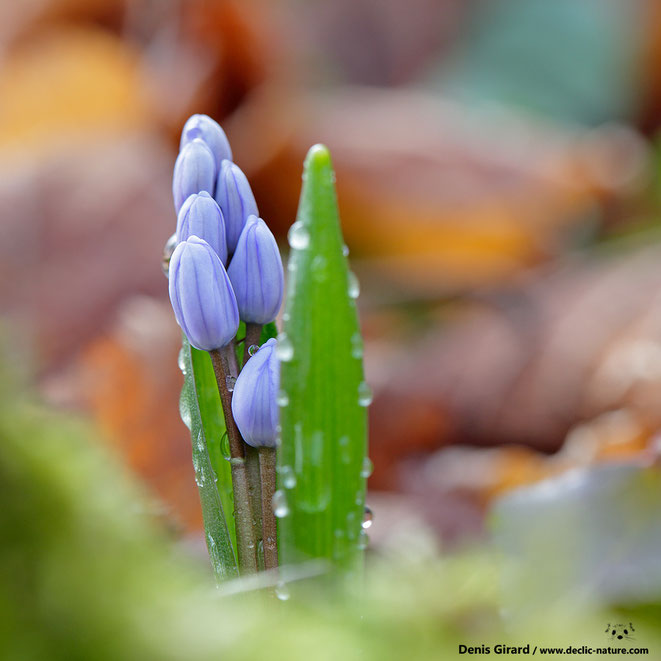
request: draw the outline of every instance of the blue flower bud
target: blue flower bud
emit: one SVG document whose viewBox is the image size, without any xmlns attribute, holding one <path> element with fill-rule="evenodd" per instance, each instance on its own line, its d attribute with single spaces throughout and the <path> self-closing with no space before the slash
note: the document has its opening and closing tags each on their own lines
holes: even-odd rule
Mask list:
<svg viewBox="0 0 661 661">
<path fill-rule="evenodd" d="M 193 235 L 187 240 L 179 243 L 172 256 L 169 269 L 169 293 L 176 319 L 192 345 L 198 349 L 210 351 L 227 345 L 235 336 L 239 325 L 239 316 L 235 296 L 225 269 L 218 256 L 207 242 Z"/>
<path fill-rule="evenodd" d="M 173 195 L 177 214 L 185 200 L 192 194 L 206 191 L 213 195 L 215 186 L 215 161 L 210 149 L 206 143 L 199 139 L 194 139 L 183 147 L 176 160 L 174 168 L 173 181 Z"/>
<path fill-rule="evenodd" d="M 284 279 L 282 260 L 274 237 L 264 221 L 253 215 L 248 218 L 240 237 L 228 269 L 228 275 L 235 293 L 241 319 L 246 322 L 265 324 L 274 320 L 278 313 L 283 299 Z"/>
<path fill-rule="evenodd" d="M 280 376 L 280 364 L 275 352 L 276 340 L 272 337 L 245 364 L 236 381 L 233 392 L 232 405 L 233 416 L 245 442 L 254 447 L 275 447 L 278 432 L 279 412 L 277 401 Z"/>
<path fill-rule="evenodd" d="M 231 148 L 225 133 L 219 124 L 214 120 L 208 116 L 203 114 L 194 114 L 188 119 L 183 128 L 181 136 L 180 149 L 195 139 L 200 139 L 206 143 L 212 153 L 216 164 L 215 173 L 217 177 L 221 163 L 224 159 L 233 160 Z"/>
<path fill-rule="evenodd" d="M 227 253 L 224 218 L 218 205 L 208 192 L 204 191 L 188 197 L 181 207 L 178 215 L 177 226 L 177 242 L 185 241 L 191 236 L 196 236 L 206 241 L 213 249 L 224 264 L 227 260 Z"/>
<path fill-rule="evenodd" d="M 216 188 L 215 198 L 223 211 L 226 227 L 227 246 L 230 256 L 234 253 L 239 237 L 247 219 L 251 215 L 259 215 L 254 197 L 247 179 L 238 166 L 228 160 L 224 160 L 221 165 Z"/>
</svg>

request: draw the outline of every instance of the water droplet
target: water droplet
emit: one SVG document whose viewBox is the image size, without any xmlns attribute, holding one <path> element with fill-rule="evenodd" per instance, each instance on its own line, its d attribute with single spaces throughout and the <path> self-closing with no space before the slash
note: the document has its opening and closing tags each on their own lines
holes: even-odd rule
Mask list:
<svg viewBox="0 0 661 661">
<path fill-rule="evenodd" d="M 225 430 L 221 439 L 220 445 L 220 449 L 221 453 L 225 460 L 230 461 L 231 457 L 231 453 L 229 439 L 227 432 Z"/>
<path fill-rule="evenodd" d="M 287 601 L 290 597 L 290 592 L 287 585 L 283 581 L 279 581 L 276 586 L 275 593 L 278 599 L 282 601 Z"/>
<path fill-rule="evenodd" d="M 364 346 L 362 337 L 359 331 L 352 335 L 351 342 L 352 349 L 351 350 L 351 354 L 353 358 L 358 359 L 362 358 Z"/>
<path fill-rule="evenodd" d="M 195 481 L 198 487 L 203 486 L 206 480 L 206 476 L 204 472 L 203 466 L 202 466 L 197 458 L 198 457 L 194 457 L 193 462 L 195 477 Z"/>
<path fill-rule="evenodd" d="M 326 267 L 327 263 L 326 258 L 322 255 L 316 255 L 312 261 L 311 265 L 312 275 L 313 279 L 318 282 L 324 282 L 327 278 L 327 271 Z"/>
<path fill-rule="evenodd" d="M 278 337 L 276 348 L 276 355 L 279 360 L 283 362 L 287 362 L 291 361 L 294 355 L 294 348 L 292 342 L 285 333 L 281 333 Z"/>
<path fill-rule="evenodd" d="M 286 466 L 279 467 L 278 471 L 280 475 L 283 486 L 287 489 L 293 489 L 296 485 L 296 477 L 293 470 L 290 466 L 284 465 Z"/>
<path fill-rule="evenodd" d="M 162 258 L 161 267 L 164 274 L 167 278 L 169 275 L 169 266 L 172 255 L 178 243 L 176 233 L 171 235 L 165 244 L 163 251 Z"/>
<path fill-rule="evenodd" d="M 221 562 L 220 559 L 216 542 L 212 536 L 208 533 L 206 533 L 206 538 L 207 546 L 211 562 L 214 568 L 218 570 L 220 567 Z"/>
<path fill-rule="evenodd" d="M 197 450 L 201 453 L 205 452 L 206 448 L 206 447 L 202 433 L 199 433 L 197 439 L 196 444 Z"/>
<path fill-rule="evenodd" d="M 369 536 L 365 530 L 361 530 L 358 539 L 357 545 L 360 550 L 364 550 L 368 547 L 369 541 Z"/>
<path fill-rule="evenodd" d="M 226 385 L 227 389 L 229 392 L 233 392 L 236 382 L 236 377 L 228 375 L 227 377 L 226 375 Z"/>
<path fill-rule="evenodd" d="M 323 431 L 319 430 L 312 433 L 310 440 L 310 449 L 309 460 L 311 465 L 319 467 L 323 464 L 324 450 L 324 436 Z"/>
<path fill-rule="evenodd" d="M 369 457 L 365 457 L 363 464 L 361 468 L 360 476 L 364 478 L 369 478 L 373 471 L 373 462 Z"/>
<path fill-rule="evenodd" d="M 289 513 L 289 507 L 286 496 L 285 492 L 281 490 L 277 490 L 273 495 L 272 504 L 274 514 L 278 518 L 282 518 L 286 517 Z"/>
<path fill-rule="evenodd" d="M 308 488 L 304 492 L 300 492 L 297 501 L 297 507 L 308 513 L 316 513 L 324 511 L 329 505 L 331 493 L 329 481 L 322 477 L 327 469 L 324 458 L 328 445 L 328 439 L 320 429 L 309 434 L 305 434 L 305 442 L 302 448 L 302 460 L 310 477 L 308 483 Z M 297 475 L 301 474 L 297 466 Z"/>
<path fill-rule="evenodd" d="M 183 348 L 179 351 L 178 358 L 178 366 L 180 370 L 184 375 L 185 377 L 186 373 L 186 364 L 185 359 L 184 350 Z"/>
<path fill-rule="evenodd" d="M 357 299 L 360 293 L 360 284 L 357 277 L 353 271 L 349 271 L 348 278 L 348 293 L 349 297 L 353 299 Z"/>
<path fill-rule="evenodd" d="M 361 406 L 369 406 L 372 402 L 373 397 L 372 390 L 369 386 L 365 381 L 361 381 L 358 385 L 358 404 Z"/>
<path fill-rule="evenodd" d="M 290 228 L 288 234 L 288 241 L 292 249 L 303 250 L 307 248 L 309 244 L 310 238 L 308 230 L 303 225 L 302 221 L 296 221 Z"/>
<path fill-rule="evenodd" d="M 373 522 L 373 513 L 370 507 L 366 505 L 364 509 L 364 514 L 362 524 L 362 528 L 365 530 L 371 527 Z"/>
<path fill-rule="evenodd" d="M 254 356 L 260 348 L 258 344 L 254 344 L 249 346 L 248 351 L 249 356 Z"/>
<path fill-rule="evenodd" d="M 348 257 L 350 252 L 349 249 L 348 245 L 344 244 L 343 243 L 342 252 L 343 256 Z"/>
<path fill-rule="evenodd" d="M 192 423 L 192 416 L 189 404 L 187 399 L 182 391 L 182 395 L 180 398 L 180 404 L 179 406 L 180 416 L 183 422 L 187 428 L 191 429 Z"/>
<path fill-rule="evenodd" d="M 342 462 L 346 464 L 350 463 L 351 459 L 351 453 L 349 445 L 350 445 L 349 440 L 350 441 L 349 437 L 345 435 L 341 437 L 338 441 L 340 448 L 340 454 Z"/>
<path fill-rule="evenodd" d="M 277 396 L 276 401 L 279 407 L 284 407 L 288 406 L 289 402 L 289 398 L 287 393 L 284 389 L 279 389 Z"/>
<path fill-rule="evenodd" d="M 366 407 L 370 405 L 372 401 L 373 397 L 372 391 L 368 384 L 363 380 L 358 387 L 358 404 L 361 406 Z"/>
</svg>

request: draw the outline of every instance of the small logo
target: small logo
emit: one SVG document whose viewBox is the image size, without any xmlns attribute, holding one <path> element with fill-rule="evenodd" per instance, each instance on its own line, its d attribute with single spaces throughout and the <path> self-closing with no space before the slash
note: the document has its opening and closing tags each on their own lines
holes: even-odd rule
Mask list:
<svg viewBox="0 0 661 661">
<path fill-rule="evenodd" d="M 613 623 L 609 623 L 606 628 L 605 632 L 608 638 L 612 640 L 634 640 L 633 632 L 636 632 L 631 622 L 627 624 Z"/>
</svg>

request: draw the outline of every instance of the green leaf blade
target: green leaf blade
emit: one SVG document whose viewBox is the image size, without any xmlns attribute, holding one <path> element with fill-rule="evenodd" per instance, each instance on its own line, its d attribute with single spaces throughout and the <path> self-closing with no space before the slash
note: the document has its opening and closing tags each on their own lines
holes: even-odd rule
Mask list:
<svg viewBox="0 0 661 661">
<path fill-rule="evenodd" d="M 351 282 L 340 226 L 330 154 L 325 147 L 318 145 L 310 149 L 304 166 L 303 185 L 297 220 L 290 233 L 291 250 L 288 267 L 288 281 L 283 333 L 279 345 L 281 363 L 281 388 L 287 405 L 281 408 L 282 443 L 279 453 L 279 487 L 285 494 L 288 512 L 278 523 L 281 564 L 287 565 L 310 559 L 325 559 L 337 567 L 350 568 L 359 565 L 362 557 L 361 525 L 364 511 L 365 481 L 363 466 L 367 449 L 367 410 L 359 401 L 359 392 L 364 383 L 360 335 L 355 302 L 350 294 Z"/>
<path fill-rule="evenodd" d="M 191 431 L 193 462 L 203 516 L 207 546 L 214 573 L 218 582 L 239 576 L 233 548 L 234 530 L 233 518 L 229 514 L 233 511 L 230 466 L 220 452 L 221 439 L 225 429 L 217 386 L 208 354 L 191 347 L 184 335 L 180 359 L 180 366 L 184 375 L 184 383 L 181 394 L 180 405 L 182 419 Z"/>
<path fill-rule="evenodd" d="M 233 511 L 233 491 L 231 479 L 231 470 L 229 462 L 225 456 L 222 447 L 224 437 L 227 444 L 226 427 L 216 380 L 209 353 L 190 347 L 193 370 L 195 381 L 195 390 L 208 451 L 212 466 L 217 478 L 217 487 L 231 540 L 234 546 L 236 542 L 234 520 L 230 513 Z"/>
</svg>

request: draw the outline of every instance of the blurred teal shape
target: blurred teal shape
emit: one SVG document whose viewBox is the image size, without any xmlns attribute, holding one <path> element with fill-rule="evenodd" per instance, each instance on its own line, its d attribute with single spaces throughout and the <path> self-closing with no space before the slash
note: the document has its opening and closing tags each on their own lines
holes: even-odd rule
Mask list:
<svg viewBox="0 0 661 661">
<path fill-rule="evenodd" d="M 661 469 L 657 466 L 644 467 L 630 464 L 614 464 L 584 469 L 575 469 L 560 476 L 511 492 L 495 503 L 492 522 L 495 541 L 505 560 L 503 583 L 507 604 L 513 612 L 545 612 L 552 603 L 593 605 L 600 604 L 655 603 L 661 596 L 661 518 L 658 513 L 661 500 Z"/>
<path fill-rule="evenodd" d="M 643 28 L 643 7 L 639 0 L 490 0 L 478 4 L 462 43 L 447 65 L 433 72 L 433 81 L 445 93 L 469 104 L 494 103 L 523 108 L 559 121 L 596 125 L 609 120 L 630 118 L 637 109 L 641 78 L 641 32 Z"/>
</svg>

